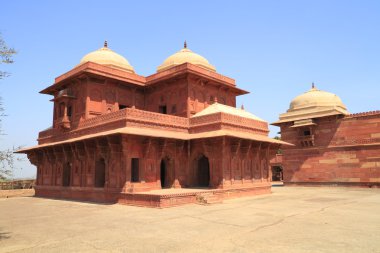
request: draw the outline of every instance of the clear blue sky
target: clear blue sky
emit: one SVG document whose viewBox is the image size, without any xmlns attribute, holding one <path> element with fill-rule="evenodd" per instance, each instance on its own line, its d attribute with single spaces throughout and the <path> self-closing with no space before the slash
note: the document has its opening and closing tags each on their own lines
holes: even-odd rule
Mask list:
<svg viewBox="0 0 380 253">
<path fill-rule="evenodd" d="M 37 93 L 54 82 L 54 78 L 73 68 L 85 54 L 101 47 L 104 40 L 108 40 L 110 48 L 126 57 L 140 75 L 151 75 L 165 58 L 182 48 L 185 38 L 189 48 L 205 57 L 216 67 L 218 72 L 235 79 L 238 86 L 252 93 L 238 98 L 238 107 L 243 103 L 246 109 L 270 122 L 275 121 L 280 113 L 286 111 L 292 98 L 310 88 L 313 81 L 319 89 L 337 93 L 352 113 L 379 109 L 380 73 L 380 1 L 321 1 L 142 1 L 28 1 L 8 0 L 1 3 L 0 31 L 9 46 L 16 48 L 18 53 L 12 66 L 0 65 L 1 69 L 11 72 L 12 76 L 0 81 L 0 94 L 3 98 L 8 116 L 3 119 L 3 130 L 8 134 L 0 137 L 0 148 L 35 145 L 38 132 L 50 126 L 52 121 L 52 108 L 51 97 Z M 26 161 L 18 164 L 23 169 L 15 171 L 15 177 L 28 177 L 36 175 L 35 167 Z M 279 128 L 271 127 L 271 136 L 275 136 Z"/>
</svg>

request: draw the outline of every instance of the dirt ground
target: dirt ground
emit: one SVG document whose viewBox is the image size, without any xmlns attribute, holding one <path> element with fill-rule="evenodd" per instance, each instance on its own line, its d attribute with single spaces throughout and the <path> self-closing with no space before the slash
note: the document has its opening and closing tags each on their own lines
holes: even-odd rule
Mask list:
<svg viewBox="0 0 380 253">
<path fill-rule="evenodd" d="M 21 197 L 27 197 L 34 196 L 35 192 L 34 189 L 15 189 L 13 190 L 0 190 L 0 198 Z"/>
<path fill-rule="evenodd" d="M 221 204 L 203 206 L 195 204 L 164 209 L 155 209 L 127 206 L 115 204 L 111 205 L 28 197 L 0 198 L 0 252 L 155 252 L 185 252 L 288 253 L 380 253 L 380 189 L 325 187 L 273 187 L 273 194 L 229 200 Z"/>
</svg>

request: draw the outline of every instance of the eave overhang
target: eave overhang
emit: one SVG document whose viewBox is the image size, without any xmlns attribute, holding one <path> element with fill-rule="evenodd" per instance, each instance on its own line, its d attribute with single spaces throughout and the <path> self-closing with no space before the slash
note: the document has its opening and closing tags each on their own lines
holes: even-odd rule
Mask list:
<svg viewBox="0 0 380 253">
<path fill-rule="evenodd" d="M 55 82 L 50 86 L 39 92 L 42 94 L 47 94 L 52 95 L 56 92 L 62 89 L 62 86 L 64 86 L 66 80 L 81 76 L 82 74 L 87 73 L 109 78 L 123 82 L 134 84 L 140 86 L 145 86 L 145 77 L 119 69 L 106 66 L 92 62 L 89 62 L 82 64 L 75 67 L 71 70 L 62 75 L 55 78 Z"/>
<path fill-rule="evenodd" d="M 271 123 L 271 125 L 278 126 L 279 126 L 284 123 L 300 121 L 301 120 L 313 119 L 318 118 L 329 116 L 340 115 L 346 115 L 347 113 L 339 109 L 341 108 L 335 108 L 333 109 L 323 109 L 304 111 L 292 111 L 284 113 L 280 115 L 280 119 L 278 121 Z"/>
<path fill-rule="evenodd" d="M 146 77 L 146 87 L 152 86 L 158 83 L 172 78 L 178 76 L 185 74 L 192 74 L 214 82 L 236 92 L 238 95 L 248 94 L 249 92 L 236 87 L 235 80 L 226 76 L 224 76 L 218 73 L 211 71 L 190 63 L 183 63 L 183 64 L 175 66 L 161 72 L 156 73 L 152 75 Z"/>
</svg>

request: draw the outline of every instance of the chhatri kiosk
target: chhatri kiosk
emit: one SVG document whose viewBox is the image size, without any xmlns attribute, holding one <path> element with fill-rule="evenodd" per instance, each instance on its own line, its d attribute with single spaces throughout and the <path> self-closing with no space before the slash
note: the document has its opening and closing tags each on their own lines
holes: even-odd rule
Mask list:
<svg viewBox="0 0 380 253">
<path fill-rule="evenodd" d="M 167 58 L 157 69 L 156 73 L 146 77 L 138 75 L 126 59 L 113 51 L 105 43 L 103 47 L 84 56 L 78 65 L 68 72 L 56 78 L 54 83 L 40 92 L 53 96 L 53 126 L 39 133 L 38 145 L 18 151 L 27 154 L 29 159 L 37 168 L 36 196 L 108 202 L 116 202 L 135 205 L 162 207 L 231 197 L 271 193 L 269 161 L 284 142 L 268 137 L 268 123 L 245 110 L 236 108 L 236 97 L 249 92 L 236 87 L 234 79 L 222 75 L 203 57 L 191 51 L 185 44 L 183 49 Z"/>
<path fill-rule="evenodd" d="M 340 98 L 335 94 L 318 89 L 313 85 L 310 90 L 294 98 L 291 102 L 288 110 L 279 116 L 279 120 L 272 124 L 281 127 L 281 140 L 294 144 L 293 146 L 286 146 L 282 147 L 283 154 L 278 165 L 283 167 L 283 180 L 286 185 L 328 185 L 374 187 L 380 187 L 380 111 L 375 111 L 350 114 Z M 272 160 L 273 164 L 277 160 Z"/>
</svg>

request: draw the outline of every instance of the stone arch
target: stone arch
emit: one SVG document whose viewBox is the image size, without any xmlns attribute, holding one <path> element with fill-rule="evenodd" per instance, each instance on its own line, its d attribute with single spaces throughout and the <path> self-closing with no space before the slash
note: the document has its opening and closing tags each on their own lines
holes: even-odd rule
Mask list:
<svg viewBox="0 0 380 253">
<path fill-rule="evenodd" d="M 172 160 L 169 156 L 165 156 L 161 159 L 160 164 L 160 176 L 161 188 L 170 188 L 173 186 L 174 182 L 174 169 L 173 158 Z"/>
<path fill-rule="evenodd" d="M 203 154 L 199 156 L 198 156 L 196 160 L 195 161 L 195 172 L 194 185 L 198 187 L 209 187 L 210 185 L 210 165 L 209 158 Z"/>
</svg>

